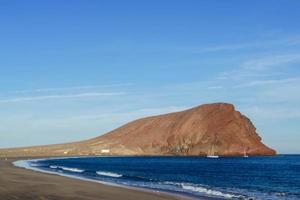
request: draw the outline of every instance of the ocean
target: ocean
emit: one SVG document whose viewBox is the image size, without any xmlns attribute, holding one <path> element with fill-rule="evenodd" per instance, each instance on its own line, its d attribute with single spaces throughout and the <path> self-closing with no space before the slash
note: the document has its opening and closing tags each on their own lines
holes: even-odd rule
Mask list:
<svg viewBox="0 0 300 200">
<path fill-rule="evenodd" d="M 185 195 L 196 198 L 203 199 L 257 199 L 266 200 L 291 200 L 300 199 L 300 155 L 280 155 L 272 157 L 227 157 L 215 159 L 202 157 L 96 157 L 53 159 L 46 159 L 16 162 L 16 165 L 27 165 L 27 168 L 52 173 L 57 173 L 63 175 L 120 185 L 154 190 L 168 192 L 175 194 Z"/>
</svg>

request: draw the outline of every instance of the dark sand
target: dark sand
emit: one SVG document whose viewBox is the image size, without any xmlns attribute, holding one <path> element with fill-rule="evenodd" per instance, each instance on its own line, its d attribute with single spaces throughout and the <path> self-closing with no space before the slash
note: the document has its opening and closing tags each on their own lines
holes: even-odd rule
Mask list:
<svg viewBox="0 0 300 200">
<path fill-rule="evenodd" d="M 164 193 L 160 193 L 129 189 L 125 188 L 104 185 L 99 183 L 96 183 L 54 175 L 41 173 L 16 167 L 11 163 L 15 160 L 10 159 L 6 160 L 0 158 L 0 200 L 74 200 L 179 200 L 188 199 L 183 197 L 168 195 Z"/>
</svg>

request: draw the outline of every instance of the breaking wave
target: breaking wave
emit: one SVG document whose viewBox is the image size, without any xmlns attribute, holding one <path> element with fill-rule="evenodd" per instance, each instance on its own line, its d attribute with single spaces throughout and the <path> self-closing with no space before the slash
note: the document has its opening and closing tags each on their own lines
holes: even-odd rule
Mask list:
<svg viewBox="0 0 300 200">
<path fill-rule="evenodd" d="M 124 176 L 123 175 L 115 173 L 109 172 L 99 171 L 95 172 L 99 175 L 103 176 L 107 176 L 117 178 Z"/>
<path fill-rule="evenodd" d="M 40 165 L 35 163 L 30 163 L 30 166 L 33 167 L 40 167 Z"/>
<path fill-rule="evenodd" d="M 244 197 L 240 195 L 238 195 L 222 192 L 215 189 L 211 189 L 202 185 L 195 184 L 189 183 L 181 183 L 177 182 L 165 181 L 166 182 L 162 182 L 159 184 L 171 185 L 175 186 L 184 190 L 185 191 L 189 191 L 193 193 L 199 193 L 204 194 L 209 196 L 220 197 L 227 199 L 244 199 Z"/>
<path fill-rule="evenodd" d="M 211 189 L 210 189 L 200 186 L 197 185 L 197 186 L 189 184 L 187 184 L 183 183 L 182 185 L 181 183 L 181 187 L 186 190 L 189 190 L 195 192 L 204 193 L 208 195 L 215 196 L 223 197 L 229 199 L 236 198 L 238 198 L 241 197 L 233 194 L 223 193 L 223 192 Z"/>
<path fill-rule="evenodd" d="M 50 165 L 49 168 L 54 169 L 61 169 L 61 170 L 73 172 L 80 173 L 84 172 L 86 170 L 75 168 L 65 167 L 53 165 Z"/>
</svg>

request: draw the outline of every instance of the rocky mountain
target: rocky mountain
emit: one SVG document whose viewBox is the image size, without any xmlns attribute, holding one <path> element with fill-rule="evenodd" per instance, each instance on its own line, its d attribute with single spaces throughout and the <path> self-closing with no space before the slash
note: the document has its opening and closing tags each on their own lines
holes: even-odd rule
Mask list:
<svg viewBox="0 0 300 200">
<path fill-rule="evenodd" d="M 257 134 L 256 129 L 252 122 L 246 116 L 235 110 L 233 105 L 225 103 L 215 103 L 213 104 L 206 104 L 184 111 L 139 119 L 129 123 L 101 136 L 85 141 L 65 144 L 13 149 L 4 149 L 0 150 L 0 156 L 58 156 L 81 155 L 177 155 L 198 156 L 215 155 L 224 156 L 261 155 L 274 155 L 277 153 L 265 145 L 261 141 L 261 137 Z"/>
</svg>

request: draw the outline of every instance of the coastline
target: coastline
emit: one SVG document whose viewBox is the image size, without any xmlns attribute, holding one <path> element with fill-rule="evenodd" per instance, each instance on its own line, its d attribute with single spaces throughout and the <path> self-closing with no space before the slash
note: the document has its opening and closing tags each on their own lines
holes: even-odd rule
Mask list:
<svg viewBox="0 0 300 200">
<path fill-rule="evenodd" d="M 137 199 L 150 200 L 154 199 L 161 200 L 183 200 L 192 199 L 187 197 L 178 195 L 174 195 L 164 192 L 128 187 L 98 182 L 93 182 L 89 180 L 79 179 L 63 176 L 56 174 L 52 174 L 35 171 L 14 166 L 13 162 L 20 160 L 12 157 L 7 159 L 0 159 L 0 199 L 18 199 L 22 200 L 37 199 L 82 199 L 97 200 L 101 199 L 110 200 L 132 200 Z M 29 160 L 34 158 L 26 158 Z"/>
</svg>

